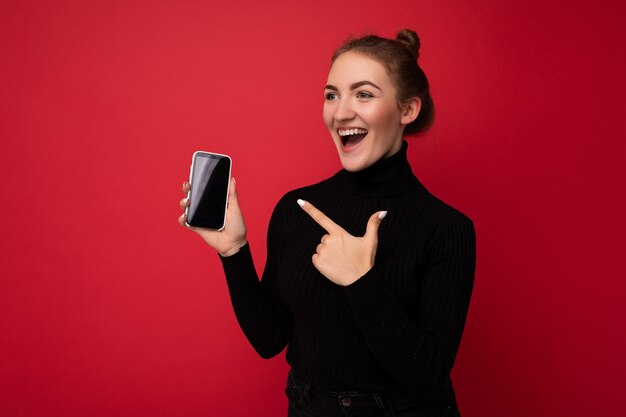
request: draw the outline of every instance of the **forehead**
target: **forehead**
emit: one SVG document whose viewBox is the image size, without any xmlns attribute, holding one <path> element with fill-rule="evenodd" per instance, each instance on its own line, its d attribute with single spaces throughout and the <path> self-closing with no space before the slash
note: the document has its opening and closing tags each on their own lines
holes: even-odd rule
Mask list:
<svg viewBox="0 0 626 417">
<path fill-rule="evenodd" d="M 336 86 L 340 88 L 348 86 L 353 83 L 366 80 L 371 81 L 382 87 L 385 86 L 391 86 L 391 82 L 383 65 L 376 60 L 355 52 L 346 52 L 338 57 L 333 64 L 328 75 L 328 83 Z"/>
</svg>

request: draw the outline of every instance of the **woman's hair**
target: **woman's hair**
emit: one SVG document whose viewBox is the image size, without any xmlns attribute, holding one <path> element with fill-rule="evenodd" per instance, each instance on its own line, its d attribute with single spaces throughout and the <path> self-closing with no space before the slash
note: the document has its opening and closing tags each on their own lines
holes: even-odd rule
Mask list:
<svg viewBox="0 0 626 417">
<path fill-rule="evenodd" d="M 434 118 L 434 104 L 430 95 L 428 80 L 417 62 L 419 56 L 420 40 L 414 31 L 407 29 L 403 29 L 397 35 L 395 40 L 383 38 L 373 35 L 369 35 L 358 38 L 350 38 L 334 52 L 331 62 L 331 66 L 339 56 L 350 51 L 362 54 L 374 59 L 384 66 L 396 89 L 398 102 L 402 103 L 413 97 L 418 97 L 421 101 L 421 107 L 418 117 L 405 128 L 404 135 L 411 135 L 426 131 L 430 126 Z"/>
</svg>

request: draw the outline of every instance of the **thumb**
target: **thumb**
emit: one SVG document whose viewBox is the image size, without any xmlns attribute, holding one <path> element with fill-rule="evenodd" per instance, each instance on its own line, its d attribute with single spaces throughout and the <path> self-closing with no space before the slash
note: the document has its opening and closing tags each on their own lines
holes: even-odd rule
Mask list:
<svg viewBox="0 0 626 417">
<path fill-rule="evenodd" d="M 236 186 L 236 182 L 234 178 L 235 177 L 231 177 L 230 182 L 228 198 L 228 203 L 229 207 L 232 203 L 234 207 L 234 208 L 239 209 L 238 196 Z"/>
<path fill-rule="evenodd" d="M 383 218 L 387 215 L 387 211 L 381 211 L 372 215 L 369 219 L 364 237 L 367 240 L 371 243 L 377 243 L 378 239 L 378 230 Z"/>
</svg>

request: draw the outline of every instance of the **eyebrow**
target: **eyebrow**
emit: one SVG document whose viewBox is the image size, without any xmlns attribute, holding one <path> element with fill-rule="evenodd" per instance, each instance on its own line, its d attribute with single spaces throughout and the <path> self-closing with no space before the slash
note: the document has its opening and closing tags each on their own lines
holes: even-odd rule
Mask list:
<svg viewBox="0 0 626 417">
<path fill-rule="evenodd" d="M 350 90 L 353 90 L 360 87 L 364 85 L 370 85 L 379 90 L 382 91 L 382 89 L 378 86 L 372 82 L 364 80 L 365 81 L 361 81 L 351 84 L 350 86 Z M 338 91 L 337 87 L 334 86 L 329 84 L 330 85 L 326 85 L 324 89 Z"/>
</svg>

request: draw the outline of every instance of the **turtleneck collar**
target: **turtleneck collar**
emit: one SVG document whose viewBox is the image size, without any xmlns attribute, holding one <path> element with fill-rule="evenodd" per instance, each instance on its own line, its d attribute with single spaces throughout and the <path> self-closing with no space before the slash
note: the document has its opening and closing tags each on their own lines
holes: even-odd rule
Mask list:
<svg viewBox="0 0 626 417">
<path fill-rule="evenodd" d="M 391 156 L 379 160 L 370 166 L 360 171 L 352 172 L 343 169 L 330 178 L 331 183 L 346 192 L 365 197 L 387 197 L 404 193 L 420 185 L 420 183 L 413 173 L 407 158 L 408 143 L 404 138 L 401 149 Z"/>
</svg>

